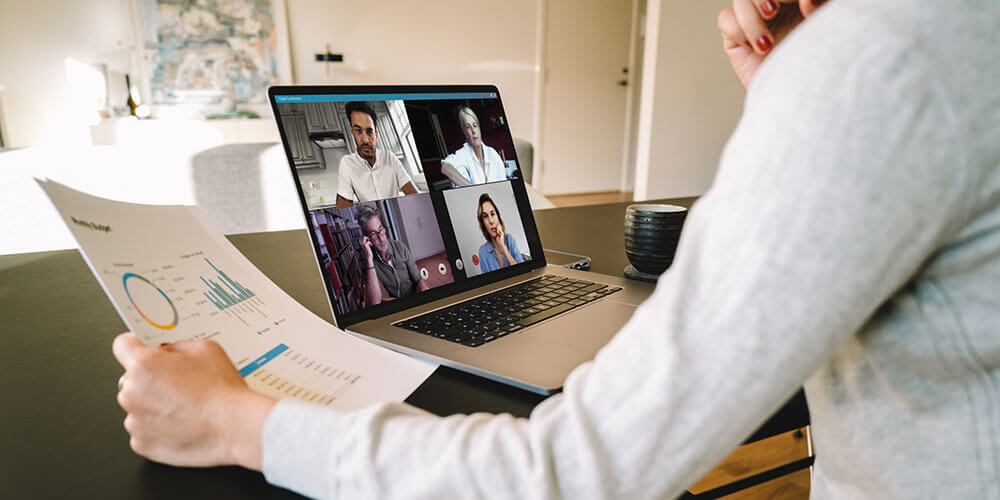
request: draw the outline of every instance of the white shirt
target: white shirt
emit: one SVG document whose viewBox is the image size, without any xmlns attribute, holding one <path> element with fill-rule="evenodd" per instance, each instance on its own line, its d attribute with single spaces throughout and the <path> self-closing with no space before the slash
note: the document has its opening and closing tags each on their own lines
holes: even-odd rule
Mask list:
<svg viewBox="0 0 1000 500">
<path fill-rule="evenodd" d="M 401 403 L 379 404 L 358 412 L 339 412 L 293 400 L 280 401 L 269 416 L 264 433 L 263 468 L 268 481 L 314 496 L 353 498 L 674 498 L 718 463 L 804 383 L 810 410 L 816 458 L 811 498 L 1000 498 L 1000 84 L 1000 4 L 995 0 L 957 0 L 942 2 L 830 0 L 769 55 L 750 87 L 742 119 L 726 147 L 712 188 L 689 213 L 673 265 L 660 279 L 655 292 L 611 342 L 567 379 L 563 392 L 540 403 L 528 419 L 481 414 L 440 418 Z"/>
<path fill-rule="evenodd" d="M 472 147 L 467 141 L 464 146 L 441 161 L 449 164 L 457 169 L 459 173 L 473 184 L 480 184 L 490 182 L 495 182 L 507 180 L 506 171 L 506 165 L 498 152 L 493 148 L 484 144 L 483 149 L 484 159 L 486 164 L 485 173 Z"/>
<path fill-rule="evenodd" d="M 397 197 L 405 184 L 413 181 L 399 160 L 392 153 L 376 149 L 376 160 L 373 167 L 356 152 L 342 157 L 339 164 L 337 195 L 355 202 L 362 202 Z"/>
</svg>

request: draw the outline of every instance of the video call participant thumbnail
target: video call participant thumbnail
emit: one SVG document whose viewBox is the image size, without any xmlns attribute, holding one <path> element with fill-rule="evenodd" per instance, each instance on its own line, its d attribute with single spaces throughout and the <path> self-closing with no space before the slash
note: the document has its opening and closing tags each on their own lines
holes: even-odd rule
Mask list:
<svg viewBox="0 0 1000 500">
<path fill-rule="evenodd" d="M 366 205 L 358 208 L 358 218 L 357 223 L 362 229 L 362 246 L 366 260 L 365 270 L 367 277 L 365 284 L 366 306 L 373 306 L 385 301 L 409 296 L 430 288 L 422 277 L 409 248 L 401 241 L 389 238 L 384 224 L 378 212 L 374 207 Z"/>
<path fill-rule="evenodd" d="M 446 190 L 442 192 L 465 271 L 469 277 L 502 269 L 531 260 L 530 252 L 524 230 L 524 226 L 510 181 Z"/>
<path fill-rule="evenodd" d="M 405 107 L 430 191 L 443 191 L 459 187 L 496 182 L 519 178 L 521 174 L 516 161 L 516 154 L 507 121 L 497 98 L 482 99 L 410 100 L 405 102 Z"/>
<path fill-rule="evenodd" d="M 504 223 L 499 210 L 488 193 L 483 193 L 479 199 L 477 217 L 485 242 L 479 249 L 478 255 L 479 265 L 482 272 L 487 272 L 524 262 L 524 258 L 519 249 L 515 238 L 505 231 Z"/>
<path fill-rule="evenodd" d="M 367 102 L 347 102 L 345 110 L 356 147 L 356 152 L 343 156 L 339 164 L 337 196 L 337 207 L 341 208 L 350 206 L 354 203 L 397 197 L 401 193 L 408 195 L 418 192 L 410 176 L 398 158 L 389 151 L 380 150 L 377 146 L 378 139 L 377 116 L 373 107 Z"/>
<path fill-rule="evenodd" d="M 463 106 L 458 109 L 458 122 L 466 141 L 462 146 L 442 160 L 441 171 L 455 186 L 465 186 L 507 180 L 506 163 L 501 153 L 483 142 L 482 131 L 479 119 L 475 112 L 468 106 Z"/>
</svg>

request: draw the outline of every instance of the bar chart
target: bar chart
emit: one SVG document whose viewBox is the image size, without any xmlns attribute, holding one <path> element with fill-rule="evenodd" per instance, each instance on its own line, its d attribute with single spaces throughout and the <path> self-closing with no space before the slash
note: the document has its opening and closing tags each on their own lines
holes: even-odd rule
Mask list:
<svg viewBox="0 0 1000 500">
<path fill-rule="evenodd" d="M 207 258 L 203 259 L 209 264 L 216 273 L 216 277 L 207 279 L 203 274 L 200 280 L 208 287 L 208 291 L 204 292 L 205 297 L 220 310 L 224 310 L 241 303 L 255 296 L 253 292 L 229 277 L 226 273 L 219 269 Z"/>
</svg>

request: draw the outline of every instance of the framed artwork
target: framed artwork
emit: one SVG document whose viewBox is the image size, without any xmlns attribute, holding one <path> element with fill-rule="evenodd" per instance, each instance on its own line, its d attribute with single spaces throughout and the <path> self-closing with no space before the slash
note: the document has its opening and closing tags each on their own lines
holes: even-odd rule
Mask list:
<svg viewBox="0 0 1000 500">
<path fill-rule="evenodd" d="M 155 107 L 184 105 L 216 111 L 267 107 L 266 90 L 269 85 L 292 83 L 286 16 L 284 0 L 134 0 L 134 15 L 141 56 L 138 70 L 143 98 Z"/>
</svg>

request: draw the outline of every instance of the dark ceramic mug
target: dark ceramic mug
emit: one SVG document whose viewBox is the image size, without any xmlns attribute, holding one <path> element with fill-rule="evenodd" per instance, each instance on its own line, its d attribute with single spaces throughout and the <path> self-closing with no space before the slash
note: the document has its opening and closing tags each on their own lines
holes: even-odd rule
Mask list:
<svg viewBox="0 0 1000 500">
<path fill-rule="evenodd" d="M 634 204 L 627 207 L 625 216 L 624 237 L 626 256 L 634 268 L 644 273 L 660 274 L 671 265 L 680 235 L 682 226 L 687 214 L 687 209 L 679 206 L 663 204 Z"/>
</svg>

